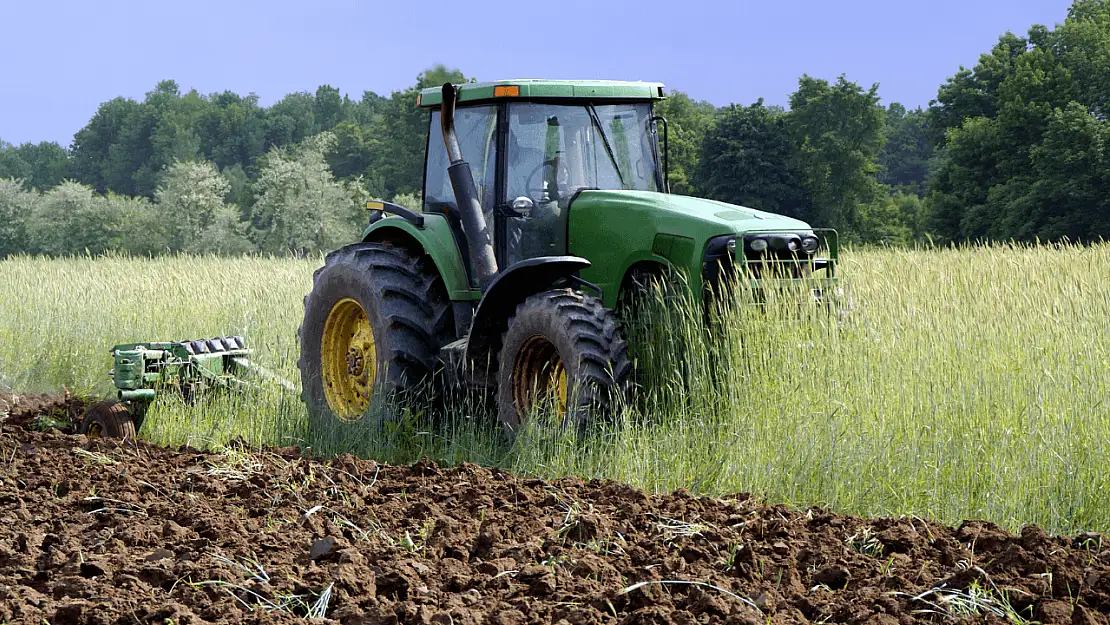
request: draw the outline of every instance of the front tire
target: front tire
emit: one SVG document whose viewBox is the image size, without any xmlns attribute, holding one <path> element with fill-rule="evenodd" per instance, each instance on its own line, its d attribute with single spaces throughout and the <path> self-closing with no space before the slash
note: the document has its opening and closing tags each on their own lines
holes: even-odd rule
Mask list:
<svg viewBox="0 0 1110 625">
<path fill-rule="evenodd" d="M 301 345 L 299 365 L 302 382 L 302 396 L 312 420 L 319 425 L 335 419 L 356 423 L 371 409 L 382 417 L 388 417 L 382 409 L 400 393 L 414 390 L 434 372 L 438 349 L 449 340 L 454 321 L 443 281 L 429 256 L 379 243 L 358 243 L 330 253 L 314 277 L 313 289 L 305 299 L 305 317 L 299 332 Z"/>
<path fill-rule="evenodd" d="M 627 395 L 631 366 L 616 318 L 597 298 L 569 289 L 557 289 L 533 295 L 519 305 L 504 336 L 499 357 L 498 386 L 498 417 L 507 434 L 515 436 L 527 418 L 553 410 L 555 419 L 565 427 L 585 428 L 592 414 L 610 412 L 624 402 Z"/>
</svg>

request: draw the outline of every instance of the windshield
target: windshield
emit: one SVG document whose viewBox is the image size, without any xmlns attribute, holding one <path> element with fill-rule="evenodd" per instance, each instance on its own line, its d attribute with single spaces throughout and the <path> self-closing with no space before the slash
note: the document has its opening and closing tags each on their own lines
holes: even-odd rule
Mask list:
<svg viewBox="0 0 1110 625">
<path fill-rule="evenodd" d="M 542 103 L 512 103 L 509 108 L 508 178 L 506 186 L 507 201 L 528 196 L 534 203 L 557 202 L 564 205 L 580 188 L 659 191 L 659 182 L 651 123 L 651 106 L 647 103 L 580 105 L 562 105 Z"/>
</svg>

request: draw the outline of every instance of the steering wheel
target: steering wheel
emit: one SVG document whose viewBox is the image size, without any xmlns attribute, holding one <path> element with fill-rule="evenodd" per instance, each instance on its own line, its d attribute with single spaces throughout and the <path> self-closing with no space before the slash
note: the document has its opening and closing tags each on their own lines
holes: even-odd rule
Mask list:
<svg viewBox="0 0 1110 625">
<path fill-rule="evenodd" d="M 541 186 L 537 187 L 532 186 L 533 178 L 547 166 L 556 165 L 561 169 L 557 171 L 555 177 L 557 181 L 560 173 L 567 173 L 569 171 L 565 163 L 560 159 L 553 158 L 544 161 L 537 166 L 527 177 L 525 187 L 525 192 L 529 197 L 539 200 L 542 196 L 544 191 L 541 181 Z M 550 199 L 558 201 L 559 197 L 558 189 L 556 184 L 556 188 L 548 190 Z"/>
</svg>

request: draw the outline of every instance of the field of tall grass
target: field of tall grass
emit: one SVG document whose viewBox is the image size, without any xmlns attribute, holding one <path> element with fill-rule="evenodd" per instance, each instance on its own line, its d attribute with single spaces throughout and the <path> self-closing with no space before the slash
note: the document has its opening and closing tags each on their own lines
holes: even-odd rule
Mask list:
<svg viewBox="0 0 1110 625">
<path fill-rule="evenodd" d="M 398 464 L 426 456 L 441 462 L 472 461 L 545 477 L 568 474 L 617 479 L 659 491 L 680 488 L 717 495 L 746 491 L 792 505 L 820 505 L 855 514 L 911 514 L 949 522 L 982 517 L 1014 529 L 1031 522 L 1057 532 L 1110 531 L 1110 244 L 1092 247 L 1000 246 L 934 250 L 858 250 L 846 252 L 841 270 L 852 310 L 838 321 L 788 303 L 732 307 L 711 340 L 682 310 L 671 311 L 638 346 L 651 385 L 623 421 L 582 443 L 570 435 L 542 427 L 526 432 L 511 445 L 504 443 L 482 401 L 458 401 L 442 416 L 415 411 L 386 429 L 355 425 L 320 434 L 308 426 L 299 398 L 275 390 L 215 399 L 190 407 L 170 398 L 155 405 L 140 435 L 159 443 L 217 447 L 237 438 L 253 445 L 298 445 L 325 454 L 348 451 Z M 0 390 L 53 392 L 65 385 L 77 393 L 109 394 L 110 345 L 120 342 L 244 334 L 263 364 L 296 381 L 296 332 L 312 273 L 321 260 L 182 258 L 155 259 L 89 258 L 58 260 L 19 258 L 0 261 Z"/>
</svg>

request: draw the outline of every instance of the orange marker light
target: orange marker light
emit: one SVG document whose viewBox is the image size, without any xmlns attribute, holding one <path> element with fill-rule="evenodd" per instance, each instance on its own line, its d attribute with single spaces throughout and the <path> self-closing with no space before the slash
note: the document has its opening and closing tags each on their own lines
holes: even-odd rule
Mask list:
<svg viewBox="0 0 1110 625">
<path fill-rule="evenodd" d="M 419 106 L 421 105 L 422 95 L 420 94 L 418 94 L 416 105 Z"/>
<path fill-rule="evenodd" d="M 496 86 L 494 90 L 494 97 L 515 97 L 519 96 L 519 86 Z"/>
</svg>

